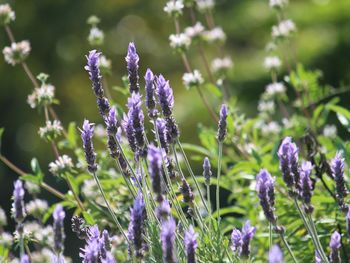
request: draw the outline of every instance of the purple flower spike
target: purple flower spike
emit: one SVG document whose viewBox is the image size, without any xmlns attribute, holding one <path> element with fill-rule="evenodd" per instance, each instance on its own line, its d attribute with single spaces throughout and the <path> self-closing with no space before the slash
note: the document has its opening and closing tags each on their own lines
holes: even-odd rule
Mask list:
<svg viewBox="0 0 350 263">
<path fill-rule="evenodd" d="M 103 90 L 101 82 L 101 78 L 102 78 L 99 67 L 99 59 L 101 55 L 101 52 L 97 52 L 96 50 L 93 50 L 89 52 L 90 53 L 86 56 L 87 60 L 87 64 L 84 68 L 88 71 L 90 80 L 92 81 L 93 89 L 94 92 L 97 97 L 103 97 Z"/>
<path fill-rule="evenodd" d="M 66 263 L 66 261 L 63 255 L 53 255 L 51 259 L 51 263 Z"/>
<path fill-rule="evenodd" d="M 300 178 L 298 168 L 298 153 L 299 151 L 295 143 L 292 142 L 292 138 L 290 137 L 286 137 L 282 142 L 278 151 L 278 155 L 280 160 L 280 168 L 282 172 L 283 176 L 283 179 L 286 184 L 290 189 L 294 190 L 294 187 L 296 190 L 300 190 Z"/>
<path fill-rule="evenodd" d="M 155 94 L 155 89 L 154 82 L 155 78 L 152 71 L 149 69 L 147 69 L 145 76 L 145 80 L 146 100 L 146 105 L 148 112 L 149 117 L 152 119 L 156 118 L 158 114 L 156 107 Z"/>
<path fill-rule="evenodd" d="M 57 205 L 53 213 L 54 223 L 53 222 L 54 238 L 54 247 L 55 251 L 59 254 L 60 253 L 64 250 L 64 241 L 65 237 L 64 228 L 64 223 L 65 213 L 61 205 Z"/>
<path fill-rule="evenodd" d="M 322 263 L 322 260 L 317 251 L 315 251 L 315 263 Z"/>
<path fill-rule="evenodd" d="M 333 159 L 331 164 L 331 168 L 334 179 L 336 183 L 336 189 L 337 197 L 342 200 L 343 199 L 347 196 L 348 192 L 346 188 L 344 177 L 344 158 L 342 158 L 342 154 L 339 152 L 338 151 L 336 155 Z"/>
<path fill-rule="evenodd" d="M 149 173 L 152 180 L 152 186 L 153 190 L 158 196 L 159 203 L 162 199 L 163 190 L 162 183 L 161 179 L 163 175 L 162 162 L 162 153 L 160 149 L 156 147 L 152 144 L 150 144 L 148 148 L 148 154 L 147 158 L 149 163 Z"/>
<path fill-rule="evenodd" d="M 108 132 L 114 135 L 117 133 L 119 125 L 117 118 L 117 114 L 116 109 L 115 107 L 111 107 L 109 111 L 109 112 L 108 116 L 106 120 L 107 130 Z"/>
<path fill-rule="evenodd" d="M 234 253 L 237 253 L 235 254 L 240 255 L 242 246 L 242 235 L 241 231 L 237 229 L 233 229 L 231 236 L 231 247 Z"/>
<path fill-rule="evenodd" d="M 131 42 L 128 47 L 127 55 L 125 59 L 127 63 L 127 69 L 128 73 L 129 85 L 130 94 L 134 93 L 139 93 L 140 88 L 139 85 L 138 80 L 139 82 L 138 70 L 139 66 L 138 65 L 139 61 L 139 57 L 136 51 L 135 43 Z"/>
<path fill-rule="evenodd" d="M 203 175 L 205 179 L 205 183 L 206 185 L 210 185 L 210 179 L 212 175 L 211 167 L 210 162 L 208 158 L 209 157 L 205 157 L 203 164 Z"/>
<path fill-rule="evenodd" d="M 160 74 L 157 79 L 156 86 L 156 92 L 162 111 L 163 115 L 166 117 L 170 117 L 172 114 L 172 112 L 174 104 L 174 100 L 173 91 L 169 84 L 169 81 L 166 81 L 164 77 Z"/>
<path fill-rule="evenodd" d="M 163 199 L 160 203 L 156 209 L 156 214 L 159 219 L 167 220 L 170 215 L 171 211 L 171 210 L 169 202 L 167 199 Z"/>
<path fill-rule="evenodd" d="M 25 192 L 23 188 L 23 184 L 21 180 L 17 180 L 14 184 L 13 199 L 12 209 L 14 220 L 15 218 L 16 222 L 22 222 L 26 215 L 26 213 L 24 203 L 24 198 Z"/>
<path fill-rule="evenodd" d="M 30 263 L 30 259 L 29 259 L 28 255 L 24 255 L 26 254 L 22 255 L 20 259 L 20 263 Z"/>
<path fill-rule="evenodd" d="M 268 256 L 269 263 L 283 263 L 283 253 L 278 245 L 273 245 L 275 246 L 272 246 L 269 252 L 269 258 Z"/>
<path fill-rule="evenodd" d="M 332 234 L 331 238 L 330 243 L 329 245 L 331 249 L 330 256 L 330 262 L 333 263 L 339 263 L 340 261 L 339 248 L 340 250 L 341 244 L 341 238 L 340 234 L 336 231 Z"/>
<path fill-rule="evenodd" d="M 245 257 L 249 257 L 250 253 L 250 243 L 256 231 L 256 228 L 251 226 L 249 220 L 247 220 L 242 229 L 242 245 L 241 256 Z"/>
<path fill-rule="evenodd" d="M 158 131 L 160 142 L 161 147 L 164 149 L 166 153 L 169 153 L 168 135 L 168 131 L 166 126 L 166 122 L 164 119 L 160 118 L 159 117 L 156 121 L 156 127 Z"/>
<path fill-rule="evenodd" d="M 190 186 L 184 177 L 182 180 L 182 184 L 180 188 L 180 190 L 183 196 L 183 202 L 188 204 L 191 208 L 193 204 L 194 196 L 192 190 Z"/>
<path fill-rule="evenodd" d="M 192 225 L 190 225 L 188 230 L 185 232 L 184 241 L 185 248 L 186 252 L 187 259 L 187 263 L 194 263 L 196 262 L 196 258 L 195 253 L 198 246 L 197 240 L 198 235 L 194 230 Z"/>
<path fill-rule="evenodd" d="M 223 142 L 226 136 L 227 132 L 227 118 L 228 110 L 226 105 L 224 103 L 221 107 L 220 112 L 220 117 L 219 121 L 217 134 L 217 138 L 219 142 Z"/>
<path fill-rule="evenodd" d="M 122 125 L 131 150 L 135 153 L 137 152 L 137 146 L 136 142 L 135 133 L 133 128 L 133 124 L 132 120 L 128 115 L 124 114 Z"/>
<path fill-rule="evenodd" d="M 346 216 L 346 223 L 348 239 L 350 240 L 350 206 L 348 206 Z"/>
<path fill-rule="evenodd" d="M 313 209 L 312 204 L 311 206 L 312 188 L 312 182 L 310 177 L 313 167 L 311 163 L 312 162 L 304 162 L 301 167 L 300 174 L 301 197 L 305 205 L 304 204 L 304 209 L 306 213 L 312 213 Z"/>
<path fill-rule="evenodd" d="M 176 257 L 175 256 L 175 237 L 176 233 L 175 232 L 176 228 L 176 224 L 174 219 L 170 217 L 167 221 L 163 221 L 161 227 L 160 239 L 161 239 L 163 253 L 163 257 L 164 263 L 176 263 L 177 261 Z"/>
<path fill-rule="evenodd" d="M 95 263 L 99 262 L 100 258 L 100 245 L 98 239 L 93 239 L 95 240 L 90 240 L 82 250 L 81 248 L 82 253 L 80 253 L 80 257 L 84 258 L 83 259 L 82 263 Z"/>
<path fill-rule="evenodd" d="M 142 101 L 141 100 L 141 95 L 138 93 L 132 93 L 131 97 L 128 99 L 128 103 L 127 105 L 129 110 L 128 112 L 128 116 L 131 121 L 134 132 L 135 140 L 137 145 L 140 150 L 143 150 L 145 144 L 144 123 L 144 116 L 143 112 L 141 108 Z"/>
<path fill-rule="evenodd" d="M 260 204 L 266 217 L 268 221 L 274 225 L 276 224 L 276 219 L 277 219 L 274 213 L 275 194 L 274 193 L 274 180 L 267 170 L 263 169 L 259 172 L 259 173 L 256 178 L 256 189 L 260 200 Z"/>
<path fill-rule="evenodd" d="M 128 234 L 132 242 L 136 257 L 141 258 L 143 257 L 144 251 L 145 242 L 143 238 L 143 235 L 145 230 L 144 228 L 146 211 L 145 210 L 145 205 L 143 197 L 141 193 L 139 193 L 134 202 L 133 208 L 131 210 L 131 217 L 129 227 L 129 232 Z"/>
<path fill-rule="evenodd" d="M 81 132 L 81 137 L 83 142 L 83 146 L 85 154 L 85 156 L 88 166 L 88 170 L 91 174 L 92 173 L 96 172 L 97 168 L 96 161 L 96 155 L 93 144 L 92 140 L 94 129 L 93 124 L 91 124 L 88 120 L 84 120 L 83 126 Z"/>
</svg>

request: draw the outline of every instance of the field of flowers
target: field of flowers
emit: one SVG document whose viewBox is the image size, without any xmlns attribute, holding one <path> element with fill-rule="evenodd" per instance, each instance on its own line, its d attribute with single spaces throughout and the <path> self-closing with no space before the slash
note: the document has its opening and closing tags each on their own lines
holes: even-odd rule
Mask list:
<svg viewBox="0 0 350 263">
<path fill-rule="evenodd" d="M 7 39 L 2 51 L 4 65 L 24 75 L 33 86 L 27 98 L 20 98 L 40 117 L 41 123 L 35 139 L 56 159 L 44 164 L 40 157 L 33 156 L 28 166 L 8 157 L 3 142 L 8 127 L 0 127 L 0 163 L 19 178 L 15 180 L 5 175 L 1 180 L 13 181 L 11 212 L 0 208 L 0 262 L 43 263 L 82 262 L 86 263 L 141 262 L 189 263 L 224 262 L 319 262 L 327 263 L 350 262 L 350 202 L 348 189 L 350 146 L 346 138 L 350 128 L 350 110 L 340 102 L 350 90 L 343 84 L 336 87 L 324 83 L 322 73 L 299 61 L 296 43 L 300 33 L 298 26 L 287 14 L 291 4 L 286 0 L 270 0 L 263 4 L 268 6 L 275 19 L 271 30 L 259 34 L 269 35 L 264 58 L 260 61 L 269 79 L 254 108 L 254 114 L 247 114 L 230 78 L 236 61 L 226 52 L 227 34 L 216 21 L 215 0 L 170 0 L 161 4 L 164 12 L 173 27 L 169 29 L 169 49 L 183 66 L 182 83 L 190 96 L 195 96 L 201 105 L 201 113 L 185 116 L 192 123 L 191 136 L 196 138 L 194 142 L 184 140 L 175 109 L 191 108 L 191 98 L 185 103 L 177 98 L 173 84 L 155 60 L 144 66 L 139 46 L 140 40 L 128 39 L 124 48 L 125 60 L 113 62 L 124 66 L 123 76 L 116 85 L 112 83 L 112 58 L 105 55 L 103 47 L 108 38 L 101 26 L 101 19 L 93 14 L 87 20 L 89 51 L 81 55 L 86 64 L 80 69 L 91 83 L 90 87 L 75 87 L 89 91 L 96 103 L 88 105 L 90 112 L 98 112 L 99 120 L 87 114 L 82 121 L 60 117 L 68 106 L 65 100 L 60 99 L 46 69 L 36 72 L 31 67 L 32 47 L 29 40 L 19 40 L 13 26 L 21 17 L 16 17 L 15 8 L 6 3 L 0 4 L 0 24 Z M 207 122 L 198 124 L 201 115 L 207 116 Z M 83 96 L 77 99 L 85 105 L 88 100 Z M 198 54 L 195 61 L 191 55 L 194 51 Z M 76 242 L 67 242 L 68 236 Z M 62 184 L 66 186 L 67 191 L 62 191 Z"/>
</svg>

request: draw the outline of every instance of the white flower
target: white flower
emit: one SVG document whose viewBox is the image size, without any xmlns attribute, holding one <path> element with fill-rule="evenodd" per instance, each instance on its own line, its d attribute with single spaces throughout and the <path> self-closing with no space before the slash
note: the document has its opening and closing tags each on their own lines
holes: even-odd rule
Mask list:
<svg viewBox="0 0 350 263">
<path fill-rule="evenodd" d="M 282 121 L 282 125 L 283 123 L 284 128 L 289 129 L 293 128 L 294 124 L 292 120 L 287 118 L 283 118 Z"/>
<path fill-rule="evenodd" d="M 53 262 L 52 259 L 55 255 L 51 250 L 47 248 L 44 248 L 40 251 L 35 251 L 31 253 L 31 259 L 33 263 L 51 263 Z M 61 262 L 64 263 L 63 259 Z"/>
<path fill-rule="evenodd" d="M 337 136 L 337 129 L 335 125 L 326 125 L 323 130 L 323 134 L 325 137 L 334 138 Z"/>
<path fill-rule="evenodd" d="M 35 88 L 33 92 L 28 96 L 27 101 L 31 108 L 33 108 L 33 109 L 40 105 L 48 105 L 52 103 L 54 99 L 55 89 L 56 88 L 52 85 L 43 83 L 40 88 Z"/>
<path fill-rule="evenodd" d="M 41 217 L 46 211 L 48 208 L 48 204 L 46 200 L 36 199 L 31 201 L 26 204 L 26 210 L 28 214 L 32 215 L 37 218 Z"/>
<path fill-rule="evenodd" d="M 275 111 L 275 105 L 274 101 L 266 101 L 264 100 L 259 102 L 258 107 L 259 112 L 263 112 L 272 113 Z"/>
<path fill-rule="evenodd" d="M 15 13 L 11 8 L 9 4 L 3 4 L 1 5 L 0 6 L 0 23 L 1 25 L 5 25 L 15 20 Z"/>
<path fill-rule="evenodd" d="M 233 67 L 233 63 L 230 57 L 226 57 L 222 58 L 216 58 L 212 61 L 211 66 L 212 70 L 214 73 L 219 72 L 225 71 L 231 69 Z"/>
<path fill-rule="evenodd" d="M 95 26 L 93 26 L 90 30 L 90 32 L 88 38 L 89 43 L 93 46 L 97 45 L 102 45 L 104 40 L 104 35 L 103 31 L 98 28 Z"/>
<path fill-rule="evenodd" d="M 282 64 L 280 59 L 276 56 L 269 56 L 271 57 L 266 57 L 264 61 L 264 66 L 267 70 L 271 71 L 269 70 L 274 70 L 278 69 L 281 65 Z"/>
<path fill-rule="evenodd" d="M 65 155 L 61 155 L 63 156 L 59 156 L 57 160 L 53 162 L 49 163 L 49 170 L 52 174 L 57 175 L 59 175 L 65 172 L 69 171 L 73 168 L 73 164 L 72 160 L 69 156 Z"/>
<path fill-rule="evenodd" d="M 186 34 L 182 33 L 178 34 L 173 34 L 169 36 L 170 44 L 170 45 L 172 48 L 182 50 L 182 51 L 187 49 L 190 45 L 191 44 L 191 40 Z"/>
<path fill-rule="evenodd" d="M 53 121 L 46 121 L 46 126 L 44 127 L 40 127 L 38 132 L 41 138 L 48 139 L 53 139 L 57 137 L 62 134 L 63 128 L 61 125 L 61 123 L 59 120 L 55 120 Z"/>
<path fill-rule="evenodd" d="M 201 22 L 197 22 L 196 24 L 190 27 L 185 28 L 185 30 L 184 31 L 187 36 L 192 39 L 197 38 L 199 38 L 201 36 L 205 29 Z"/>
<path fill-rule="evenodd" d="M 13 237 L 10 233 L 6 232 L 4 232 L 0 234 L 0 246 L 3 246 L 8 248 L 11 247 L 11 246 L 13 242 Z"/>
<path fill-rule="evenodd" d="M 287 4 L 288 6 L 288 0 L 270 0 L 269 3 L 270 7 L 273 8 L 282 8 L 286 6 Z"/>
<path fill-rule="evenodd" d="M 102 72 L 105 73 L 110 72 L 112 65 L 112 64 L 111 60 L 106 58 L 106 56 L 102 55 L 101 54 L 99 61 L 98 59 L 98 64 Z"/>
<path fill-rule="evenodd" d="M 290 36 L 290 34 L 296 31 L 296 27 L 293 21 L 288 19 L 288 20 L 281 21 L 278 25 L 272 27 L 272 36 L 275 38 L 281 38 Z"/>
<path fill-rule="evenodd" d="M 99 124 L 95 126 L 94 131 L 94 136 L 95 134 L 97 138 L 98 137 L 102 138 L 107 136 L 107 131 L 105 127 L 103 126 L 105 125 Z"/>
<path fill-rule="evenodd" d="M 189 73 L 185 73 L 182 78 L 184 85 L 188 88 L 201 85 L 203 82 L 204 84 L 204 80 L 200 72 L 198 72 L 200 71 L 195 69 L 194 71 Z"/>
<path fill-rule="evenodd" d="M 279 124 L 277 122 L 273 121 L 270 122 L 266 124 L 262 126 L 264 127 L 261 127 L 262 134 L 265 135 L 277 134 L 281 132 L 281 128 Z"/>
<path fill-rule="evenodd" d="M 200 12 L 205 12 L 210 10 L 214 8 L 215 2 L 214 4 L 214 0 L 196 0 L 197 7 Z"/>
<path fill-rule="evenodd" d="M 24 235 L 30 237 L 34 238 L 37 241 L 42 244 L 48 245 L 52 247 L 53 247 L 54 239 L 54 234 L 53 229 L 51 225 L 45 226 L 40 225 L 36 222 L 26 222 L 23 227 L 24 231 Z M 15 233 L 16 240 L 19 236 L 17 230 Z"/>
<path fill-rule="evenodd" d="M 211 30 L 203 32 L 204 38 L 205 40 L 210 43 L 217 42 L 224 42 L 226 39 L 226 35 L 222 28 L 220 27 L 216 27 Z"/>
<path fill-rule="evenodd" d="M 7 225 L 7 219 L 5 211 L 0 207 L 0 227 Z"/>
<path fill-rule="evenodd" d="M 33 183 L 29 181 L 25 181 L 25 187 L 30 194 L 36 194 L 40 193 L 40 186 L 37 184 Z"/>
<path fill-rule="evenodd" d="M 177 16 L 182 14 L 182 11 L 184 7 L 183 1 L 181 0 L 169 0 L 171 1 L 167 2 L 163 10 L 167 13 L 172 16 Z"/>
<path fill-rule="evenodd" d="M 268 84 L 266 87 L 266 91 L 265 91 L 267 96 L 270 97 L 274 97 L 276 95 L 284 94 L 286 92 L 286 88 L 283 83 L 279 82 L 273 82 L 275 83 Z"/>
<path fill-rule="evenodd" d="M 31 49 L 29 41 L 25 40 L 17 43 L 12 43 L 10 47 L 6 47 L 3 49 L 3 53 L 5 60 L 8 64 L 15 65 L 22 62 L 27 58 L 29 54 Z"/>
<path fill-rule="evenodd" d="M 104 202 L 100 193 L 98 190 L 97 184 L 96 184 L 95 180 L 85 180 L 83 185 L 82 188 L 82 194 L 88 199 L 95 200 L 97 203 L 102 204 Z"/>
</svg>

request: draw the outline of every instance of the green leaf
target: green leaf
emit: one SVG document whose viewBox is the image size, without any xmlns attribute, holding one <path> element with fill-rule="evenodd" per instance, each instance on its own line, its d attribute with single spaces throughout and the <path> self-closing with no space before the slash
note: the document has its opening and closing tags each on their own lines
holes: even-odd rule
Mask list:
<svg viewBox="0 0 350 263">
<path fill-rule="evenodd" d="M 66 173 L 65 175 L 72 186 L 73 190 L 75 193 L 79 194 L 79 187 L 77 182 L 75 178 L 76 177 L 74 177 L 70 174 Z"/>
<path fill-rule="evenodd" d="M 83 212 L 83 216 L 87 224 L 91 225 L 95 225 L 96 224 L 94 219 L 93 219 L 92 215 L 85 211 Z"/>
<path fill-rule="evenodd" d="M 28 174 L 26 175 L 24 175 L 20 178 L 23 180 L 31 182 L 35 184 L 41 185 L 39 184 L 42 182 L 40 177 L 34 175 Z"/>
<path fill-rule="evenodd" d="M 211 156 L 211 154 L 208 150 L 203 147 L 187 143 L 182 143 L 182 147 L 186 150 L 192 151 L 209 157 Z"/>
<path fill-rule="evenodd" d="M 350 132 L 350 111 L 340 106 L 334 105 L 327 105 L 327 108 L 335 112 L 340 123 Z"/>
<path fill-rule="evenodd" d="M 36 179 L 40 184 L 43 180 L 44 176 L 44 174 L 41 169 L 38 161 L 36 158 L 33 158 L 31 161 L 31 168 L 33 172 L 34 175 L 32 175 L 38 178 Z"/>
<path fill-rule="evenodd" d="M 76 124 L 75 122 L 71 122 L 70 124 L 69 122 L 67 138 L 70 148 L 75 148 L 77 145 L 77 137 L 78 139 L 77 133 L 77 129 Z"/>
<path fill-rule="evenodd" d="M 205 87 L 210 93 L 219 98 L 223 97 L 222 96 L 222 93 L 219 88 L 215 85 L 211 83 L 209 83 L 205 85 Z"/>
</svg>

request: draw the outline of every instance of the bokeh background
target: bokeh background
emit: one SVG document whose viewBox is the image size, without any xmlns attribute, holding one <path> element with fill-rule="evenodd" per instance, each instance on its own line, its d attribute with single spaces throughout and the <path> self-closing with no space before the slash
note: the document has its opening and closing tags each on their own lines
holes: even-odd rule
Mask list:
<svg viewBox="0 0 350 263">
<path fill-rule="evenodd" d="M 155 72 L 164 74 L 170 81 L 175 91 L 175 114 L 181 129 L 183 141 L 195 143 L 199 141 L 194 132 L 198 124 L 213 125 L 196 93 L 185 89 L 181 80 L 184 69 L 180 59 L 168 46 L 168 35 L 174 32 L 173 21 L 162 11 L 166 1 L 156 0 L 105 0 L 101 1 L 85 0 L 28 0 L 8 1 L 16 12 L 16 22 L 11 24 L 16 40 L 30 40 L 32 47 L 31 55 L 27 61 L 34 74 L 44 72 L 50 75 L 49 82 L 56 86 L 56 93 L 61 105 L 54 106 L 64 124 L 75 121 L 80 124 L 86 116 L 92 121 L 100 122 L 89 80 L 84 68 L 85 55 L 91 48 L 86 40 L 90 29 L 85 20 L 94 13 L 102 20 L 99 26 L 105 33 L 105 44 L 100 48 L 112 61 L 112 74 L 107 81 L 112 85 L 121 85 L 121 79 L 126 72 L 124 59 L 128 42 L 135 41 L 141 60 L 139 74 L 143 75 L 148 66 Z M 235 68 L 229 74 L 228 83 L 231 93 L 239 99 L 239 107 L 249 116 L 255 115 L 259 95 L 270 80 L 262 65 L 266 53 L 265 48 L 270 38 L 271 26 L 277 22 L 274 12 L 268 8 L 268 0 L 218 0 L 214 14 L 216 23 L 222 26 L 228 37 L 223 53 L 232 56 Z M 287 12 L 288 17 L 294 20 L 298 29 L 297 37 L 293 40 L 298 60 L 311 69 L 319 68 L 323 73 L 323 82 L 335 87 L 346 86 L 350 83 L 350 0 L 291 0 Z M 47 165 L 54 157 L 49 145 L 41 140 L 37 134 L 38 127 L 43 125 L 43 115 L 31 109 L 26 102 L 27 95 L 31 93 L 32 86 L 20 66 L 13 67 L 5 63 L 1 56 L 0 61 L 0 127 L 5 127 L 1 152 L 25 171 L 29 171 L 31 158 L 37 157 L 43 169 L 47 171 Z M 11 203 L 12 185 L 17 176 L 0 162 L 0 205 L 9 213 Z M 195 49 L 190 49 L 189 56 L 192 64 L 205 72 Z M 0 40 L 1 48 L 10 44 L 5 32 L 1 27 Z M 49 183 L 56 185 L 61 191 L 66 191 L 65 185 L 48 175 Z M 124 104 L 126 98 L 119 93 L 113 93 L 117 102 Z M 186 13 L 181 22 L 183 26 L 190 25 L 190 18 Z M 212 60 L 215 56 L 216 48 L 207 50 L 207 56 Z M 76 255 L 77 247 L 68 245 L 68 254 Z M 68 234 L 67 243 L 75 241 L 74 235 Z M 44 193 L 44 197 L 54 201 L 51 196 Z M 217 107 L 218 103 L 213 99 L 212 103 Z"/>
</svg>

